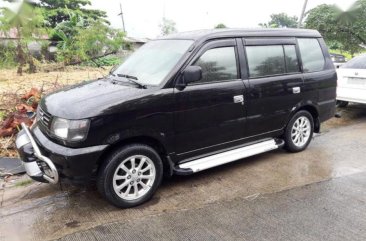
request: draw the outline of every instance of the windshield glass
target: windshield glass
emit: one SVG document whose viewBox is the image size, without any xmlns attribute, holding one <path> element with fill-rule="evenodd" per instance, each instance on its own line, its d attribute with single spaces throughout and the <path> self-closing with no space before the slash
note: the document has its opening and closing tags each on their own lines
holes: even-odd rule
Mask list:
<svg viewBox="0 0 366 241">
<path fill-rule="evenodd" d="M 340 68 L 360 69 L 366 69 L 366 55 L 361 55 L 359 56 L 354 58 L 349 61 L 341 66 Z"/>
<path fill-rule="evenodd" d="M 137 78 L 137 82 L 148 85 L 159 85 L 178 62 L 183 55 L 189 48 L 192 45 L 193 41 L 189 40 L 154 40 L 145 44 L 135 52 L 123 63 L 112 72 L 112 74 L 117 75 L 133 76 Z"/>
</svg>

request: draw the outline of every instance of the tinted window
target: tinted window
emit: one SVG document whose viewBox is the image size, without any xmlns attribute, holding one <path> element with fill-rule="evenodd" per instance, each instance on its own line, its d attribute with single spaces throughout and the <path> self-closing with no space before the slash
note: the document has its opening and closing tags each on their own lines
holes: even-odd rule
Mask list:
<svg viewBox="0 0 366 241">
<path fill-rule="evenodd" d="M 281 74 L 285 73 L 285 66 L 284 53 L 282 45 L 275 45 L 271 46 L 247 46 L 246 49 L 247 56 L 249 68 L 249 73 L 250 77 L 256 77 L 272 75 Z"/>
<path fill-rule="evenodd" d="M 235 51 L 235 47 L 224 47 L 218 48 L 208 50 L 193 64 L 202 68 L 202 79 L 199 81 L 202 82 L 217 81 L 224 80 L 237 79 L 237 67 Z"/>
<path fill-rule="evenodd" d="M 297 56 L 295 46 L 293 45 L 284 45 L 285 57 L 286 57 L 285 59 L 287 68 L 287 72 L 290 73 L 295 72 L 299 72 L 300 70 L 299 68 Z"/>
<path fill-rule="evenodd" d="M 342 68 L 360 69 L 366 69 L 366 55 L 363 55 L 356 57 L 352 59 L 346 63 L 339 67 Z"/>
<path fill-rule="evenodd" d="M 323 54 L 321 48 L 317 39 L 309 38 L 299 38 L 298 41 L 304 72 L 311 72 L 323 70 L 325 62 Z"/>
</svg>

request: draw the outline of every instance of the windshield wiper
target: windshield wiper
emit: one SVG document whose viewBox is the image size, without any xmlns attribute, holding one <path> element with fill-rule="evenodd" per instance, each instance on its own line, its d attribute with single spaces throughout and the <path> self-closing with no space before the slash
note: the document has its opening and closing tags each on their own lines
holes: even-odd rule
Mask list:
<svg viewBox="0 0 366 241">
<path fill-rule="evenodd" d="M 138 79 L 137 77 L 129 75 L 123 74 L 117 74 L 118 77 L 122 77 L 127 79 L 131 82 L 132 82 L 137 85 L 144 89 L 146 89 L 146 85 L 143 84 L 137 81 Z"/>
</svg>

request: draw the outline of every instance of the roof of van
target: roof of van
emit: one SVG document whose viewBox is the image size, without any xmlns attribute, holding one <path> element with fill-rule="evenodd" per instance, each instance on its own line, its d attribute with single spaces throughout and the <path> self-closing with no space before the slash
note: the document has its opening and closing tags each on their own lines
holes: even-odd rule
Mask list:
<svg viewBox="0 0 366 241">
<path fill-rule="evenodd" d="M 165 36 L 160 39 L 180 39 L 203 40 L 216 38 L 229 37 L 321 37 L 320 33 L 316 30 L 304 29 L 280 28 L 263 28 L 241 29 L 233 29 L 227 28 L 229 29 L 218 29 L 200 30 L 185 32 L 178 33 Z"/>
</svg>

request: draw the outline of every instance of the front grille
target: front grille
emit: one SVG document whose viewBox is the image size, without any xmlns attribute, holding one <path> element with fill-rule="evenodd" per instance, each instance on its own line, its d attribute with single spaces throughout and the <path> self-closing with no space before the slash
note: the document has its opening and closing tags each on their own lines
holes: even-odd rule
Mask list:
<svg viewBox="0 0 366 241">
<path fill-rule="evenodd" d="M 52 117 L 51 115 L 40 108 L 39 109 L 39 113 L 38 113 L 39 115 L 38 120 L 48 129 L 50 129 L 51 121 L 52 121 Z"/>
</svg>

